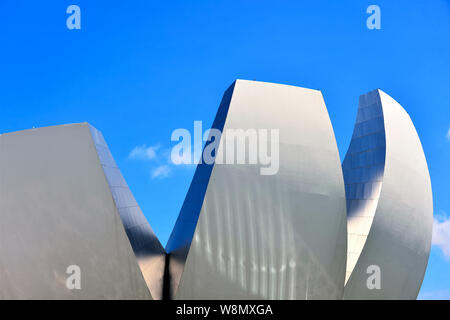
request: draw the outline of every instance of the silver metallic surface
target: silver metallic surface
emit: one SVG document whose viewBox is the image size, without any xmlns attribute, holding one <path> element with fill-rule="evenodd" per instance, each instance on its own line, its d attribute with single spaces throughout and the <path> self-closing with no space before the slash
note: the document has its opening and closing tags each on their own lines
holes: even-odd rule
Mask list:
<svg viewBox="0 0 450 320">
<path fill-rule="evenodd" d="M 352 139 L 342 166 L 345 182 L 347 200 L 348 224 L 347 260 L 346 281 L 347 281 L 356 264 L 366 240 L 374 217 L 381 189 L 381 185 L 384 172 L 385 156 L 385 136 L 383 114 L 380 100 L 379 100 L 377 91 L 373 91 L 365 95 L 361 96 L 355 125 Z"/>
<path fill-rule="evenodd" d="M 343 170 L 347 197 L 348 219 L 348 252 L 345 294 L 344 299 L 415 299 L 422 283 L 430 251 L 433 213 L 431 186 L 426 160 L 419 138 L 408 114 L 395 100 L 379 89 L 360 96 L 357 118 L 351 143 L 343 164 Z M 381 289 L 369 289 L 367 285 L 368 274 L 367 270 L 370 265 L 377 265 L 380 269 Z"/>
<path fill-rule="evenodd" d="M 123 186 L 120 174 L 107 174 L 106 180 L 88 124 L 84 123 L 27 130 L 0 135 L 0 299 L 152 299 L 124 228 L 133 228 L 133 223 L 121 219 L 108 184 Z M 66 272 L 69 265 L 79 265 L 81 273 L 81 289 L 68 289 L 65 282 L 69 276 Z M 108 156 L 101 161 L 112 164 L 113 160 Z M 106 146 L 101 138 L 96 144 Z"/>
<path fill-rule="evenodd" d="M 270 83 L 237 80 L 225 93 L 212 127 L 223 132 L 218 152 L 227 157 L 228 129 L 267 131 L 279 130 L 279 171 L 273 175 L 261 175 L 262 160 L 253 164 L 199 164 L 165 251 L 141 211 L 113 158 L 101 133 L 86 123 L 34 129 L 0 135 L 0 299 L 152 299 L 170 298 L 181 299 L 341 299 L 415 299 L 422 283 L 430 251 L 433 211 L 431 184 L 426 161 L 418 135 L 407 113 L 396 101 L 379 89 L 361 96 L 352 141 L 341 168 L 332 126 L 320 91 Z M 81 290 L 66 288 L 67 268 L 70 264 L 81 267 Z M 368 267 L 373 265 L 380 267 L 381 289 L 368 289 Z M 270 138 L 265 142 L 274 161 Z M 250 159 L 251 153 L 247 144 L 245 159 Z"/>
<path fill-rule="evenodd" d="M 164 250 L 137 203 L 127 184 L 114 160 L 101 132 L 89 125 L 96 149 L 99 156 L 100 163 L 103 169 L 115 203 L 132 247 L 145 280 L 154 299 L 162 299 L 162 290 L 164 274 L 165 254 Z"/>
<path fill-rule="evenodd" d="M 177 299 L 338 299 L 342 297 L 344 284 L 346 257 L 346 213 L 344 184 L 337 147 L 331 123 L 320 91 L 290 86 L 252 81 L 237 80 L 226 92 L 213 125 L 216 129 L 279 129 L 279 172 L 274 175 L 260 175 L 260 165 L 246 164 L 199 165 L 166 249 L 170 257 L 169 267 L 172 286 L 172 296 Z"/>
</svg>

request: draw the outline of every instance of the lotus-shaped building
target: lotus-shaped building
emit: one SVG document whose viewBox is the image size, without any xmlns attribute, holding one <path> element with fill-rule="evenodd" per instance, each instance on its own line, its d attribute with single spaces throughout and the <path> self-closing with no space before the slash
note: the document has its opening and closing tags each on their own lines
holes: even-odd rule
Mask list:
<svg viewBox="0 0 450 320">
<path fill-rule="evenodd" d="M 86 122 L 0 134 L 0 298 L 7 299 L 415 299 L 422 283 L 430 250 L 433 211 L 431 185 L 426 161 L 419 138 L 410 117 L 396 101 L 379 89 L 361 96 L 353 136 L 342 166 L 332 126 L 321 91 L 291 86 L 252 81 L 236 80 L 225 93 L 203 150 L 213 161 L 202 161 L 198 166 L 166 248 L 161 245 L 139 207 L 114 160 L 101 133 Z M 69 266 L 79 266 L 81 288 L 68 287 Z"/>
</svg>

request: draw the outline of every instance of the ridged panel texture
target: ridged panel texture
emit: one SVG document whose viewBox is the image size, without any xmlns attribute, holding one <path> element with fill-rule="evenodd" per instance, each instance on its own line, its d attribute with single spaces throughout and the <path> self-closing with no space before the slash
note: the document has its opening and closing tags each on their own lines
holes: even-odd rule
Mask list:
<svg viewBox="0 0 450 320">
<path fill-rule="evenodd" d="M 161 299 L 164 274 L 165 253 L 163 248 L 138 205 L 121 172 L 114 160 L 101 132 L 90 125 L 91 132 L 99 158 L 102 167 L 118 211 L 122 220 L 124 227 L 146 282 L 154 299 Z"/>
<path fill-rule="evenodd" d="M 416 130 L 407 112 L 393 99 L 381 90 L 376 90 L 361 96 L 359 104 L 358 116 L 349 150 L 343 164 L 343 168 L 348 204 L 348 224 L 349 244 L 347 272 L 347 280 L 344 292 L 344 299 L 416 299 L 423 280 L 430 250 L 433 218 L 433 209 L 431 185 L 426 159 Z M 371 273 L 367 273 L 369 266 L 380 267 L 380 288 L 369 288 L 367 281 Z"/>
<path fill-rule="evenodd" d="M 200 165 L 196 172 L 178 220 L 168 244 L 173 297 L 179 299 L 342 299 L 346 261 L 346 217 L 345 192 L 339 156 L 331 123 L 320 91 L 290 86 L 252 81 L 237 80 L 233 86 L 225 93 L 213 126 L 224 131 L 220 148 L 227 144 L 227 129 L 261 130 L 279 129 L 279 171 L 273 175 L 261 175 L 259 164 L 230 164 Z M 204 193 L 192 192 L 204 187 Z"/>
</svg>

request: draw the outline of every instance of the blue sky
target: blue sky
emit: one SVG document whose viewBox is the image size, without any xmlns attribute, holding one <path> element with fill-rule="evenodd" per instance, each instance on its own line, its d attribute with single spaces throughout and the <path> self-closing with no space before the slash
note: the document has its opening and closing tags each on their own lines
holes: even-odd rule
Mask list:
<svg viewBox="0 0 450 320">
<path fill-rule="evenodd" d="M 359 95 L 379 87 L 396 99 L 409 112 L 421 139 L 427 158 L 432 181 L 436 222 L 434 243 L 420 298 L 450 298 L 450 203 L 448 182 L 450 177 L 450 0 L 418 1 L 271 1 L 257 0 L 235 1 L 84 1 L 48 1 L 1 0 L 0 8 L 0 133 L 44 126 L 87 121 L 102 131 L 116 160 L 136 198 L 159 238 L 165 244 L 181 207 L 194 171 L 192 166 L 175 167 L 167 163 L 168 152 L 173 145 L 169 138 L 175 128 L 193 129 L 193 120 L 203 120 L 204 130 L 211 125 L 224 90 L 237 78 L 283 83 L 322 90 L 335 132 L 342 160 L 350 141 Z M 68 30 L 66 26 L 66 9 L 72 3 L 81 7 L 81 30 Z M 366 26 L 366 7 L 376 3 L 381 9 L 381 30 L 369 30 Z"/>
</svg>

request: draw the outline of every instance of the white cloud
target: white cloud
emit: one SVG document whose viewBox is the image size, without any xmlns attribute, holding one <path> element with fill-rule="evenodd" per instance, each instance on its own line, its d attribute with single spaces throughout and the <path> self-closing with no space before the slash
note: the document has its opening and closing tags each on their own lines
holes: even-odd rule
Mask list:
<svg viewBox="0 0 450 320">
<path fill-rule="evenodd" d="M 145 161 L 146 166 L 151 163 L 153 167 L 150 172 L 150 179 L 163 179 L 168 177 L 179 167 L 185 167 L 189 168 L 196 167 L 193 165 L 178 165 L 172 161 L 172 149 L 165 148 L 158 144 L 152 146 L 148 146 L 144 143 L 143 145 L 137 146 L 132 149 L 128 156 L 128 159 Z"/>
<path fill-rule="evenodd" d="M 145 144 L 140 146 L 136 146 L 130 153 L 128 157 L 131 159 L 142 160 L 151 160 L 155 158 L 156 156 L 156 152 L 159 148 L 159 145 L 147 147 Z"/>
<path fill-rule="evenodd" d="M 445 216 L 440 219 L 434 219 L 433 230 L 432 245 L 438 246 L 442 251 L 446 259 L 450 259 L 450 218 L 446 218 Z"/>
<path fill-rule="evenodd" d="M 161 165 L 153 170 L 151 173 L 151 175 L 152 179 L 159 178 L 163 178 L 168 177 L 171 171 L 171 168 L 167 165 Z"/>
<path fill-rule="evenodd" d="M 450 128 L 449 128 L 446 135 L 447 140 L 449 140 L 450 142 Z"/>
</svg>

